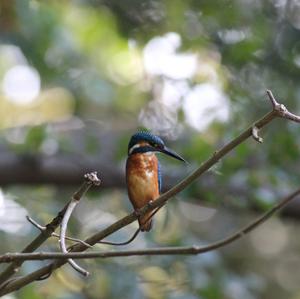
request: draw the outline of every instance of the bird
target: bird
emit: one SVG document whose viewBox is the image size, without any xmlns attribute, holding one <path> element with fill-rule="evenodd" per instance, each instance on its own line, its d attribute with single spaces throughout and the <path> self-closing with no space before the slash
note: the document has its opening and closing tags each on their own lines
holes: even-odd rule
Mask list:
<svg viewBox="0 0 300 299">
<path fill-rule="evenodd" d="M 162 186 L 162 181 L 161 168 L 156 153 L 162 153 L 181 161 L 186 162 L 182 157 L 172 150 L 167 147 L 161 138 L 147 131 L 140 131 L 131 136 L 128 146 L 128 155 L 126 163 L 126 181 L 128 196 L 132 204 L 135 211 L 137 211 L 143 207 L 148 203 L 157 199 L 160 194 Z M 152 226 L 152 222 L 153 210 L 143 215 L 138 217 L 139 227 L 142 232 L 147 232 L 151 230 Z"/>
</svg>

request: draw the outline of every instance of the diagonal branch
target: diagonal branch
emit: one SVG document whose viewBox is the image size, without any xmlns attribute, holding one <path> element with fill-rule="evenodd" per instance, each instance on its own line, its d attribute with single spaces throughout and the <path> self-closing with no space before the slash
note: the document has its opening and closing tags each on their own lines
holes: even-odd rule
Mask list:
<svg viewBox="0 0 300 299">
<path fill-rule="evenodd" d="M 286 110 L 284 113 L 280 112 L 282 107 L 274 104 L 277 103 L 271 92 L 272 91 L 267 91 L 269 97 L 272 104 L 272 110 L 253 124 L 233 140 L 228 143 L 215 153 L 190 175 L 184 179 L 168 191 L 161 195 L 160 197 L 150 204 L 145 205 L 139 212 L 140 215 L 144 215 L 148 212 L 162 206 L 171 198 L 191 184 L 195 180 L 198 178 L 232 150 L 247 139 L 252 136 L 253 127 L 255 127 L 259 130 L 275 119 L 280 117 L 296 121 L 299 117 L 291 113 Z M 0 296 L 19 289 L 24 286 L 48 274 L 65 264 L 68 260 L 64 259 L 62 260 L 56 260 L 52 263 L 33 272 L 25 276 L 8 283 L 0 289 Z M 93 245 L 115 232 L 131 223 L 137 219 L 136 213 L 131 213 L 105 229 L 97 233 L 85 240 L 86 243 Z M 88 248 L 81 243 L 72 246 L 71 252 L 78 252 L 86 250 Z"/>
<path fill-rule="evenodd" d="M 202 254 L 225 246 L 241 238 L 252 231 L 268 219 L 294 199 L 300 195 L 300 188 L 286 197 L 275 205 L 261 216 L 251 222 L 243 228 L 239 230 L 227 237 L 211 244 L 204 246 L 177 247 L 157 248 L 138 250 L 109 251 L 105 252 L 101 251 L 90 252 L 70 253 L 63 254 L 63 253 L 48 252 L 32 253 L 10 253 L 0 256 L 0 263 L 4 263 L 19 260 L 35 260 L 58 259 L 75 258 L 79 259 L 98 258 L 124 257 L 129 256 L 161 255 L 191 255 Z"/>
</svg>

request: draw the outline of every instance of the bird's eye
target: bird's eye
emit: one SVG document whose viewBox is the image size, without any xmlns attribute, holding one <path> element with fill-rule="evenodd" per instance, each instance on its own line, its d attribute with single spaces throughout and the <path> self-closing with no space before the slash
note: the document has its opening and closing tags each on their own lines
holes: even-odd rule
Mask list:
<svg viewBox="0 0 300 299">
<path fill-rule="evenodd" d="M 162 146 L 161 145 L 157 143 L 153 143 L 153 147 L 157 148 L 161 148 Z"/>
</svg>

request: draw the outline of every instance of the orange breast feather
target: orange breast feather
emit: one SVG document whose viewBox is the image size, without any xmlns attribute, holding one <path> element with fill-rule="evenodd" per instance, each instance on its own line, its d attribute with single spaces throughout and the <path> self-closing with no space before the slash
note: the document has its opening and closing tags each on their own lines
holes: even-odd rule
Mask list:
<svg viewBox="0 0 300 299">
<path fill-rule="evenodd" d="M 157 157 L 153 154 L 135 154 L 128 157 L 126 168 L 126 178 L 129 198 L 135 209 L 139 209 L 146 205 L 149 201 L 154 200 L 159 197 L 158 172 L 158 162 Z M 147 231 L 151 229 L 151 220 L 150 218 L 153 211 L 139 218 L 140 227 L 142 231 L 146 230 Z"/>
</svg>

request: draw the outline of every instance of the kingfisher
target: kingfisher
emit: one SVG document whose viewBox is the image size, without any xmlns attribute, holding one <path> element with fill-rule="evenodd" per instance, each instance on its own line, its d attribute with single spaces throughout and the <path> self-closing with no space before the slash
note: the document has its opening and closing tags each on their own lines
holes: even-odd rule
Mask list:
<svg viewBox="0 0 300 299">
<path fill-rule="evenodd" d="M 186 162 L 184 159 L 172 150 L 166 147 L 162 139 L 159 137 L 147 131 L 141 131 L 136 133 L 132 136 L 128 145 L 128 156 L 126 164 L 126 181 L 129 198 L 136 212 L 151 201 L 155 201 L 159 196 L 161 191 L 162 181 L 161 171 L 159 162 L 155 153 L 163 153 L 181 161 Z M 138 218 L 140 229 L 142 231 L 150 231 L 152 227 L 152 217 L 153 211 L 151 211 Z"/>
</svg>

